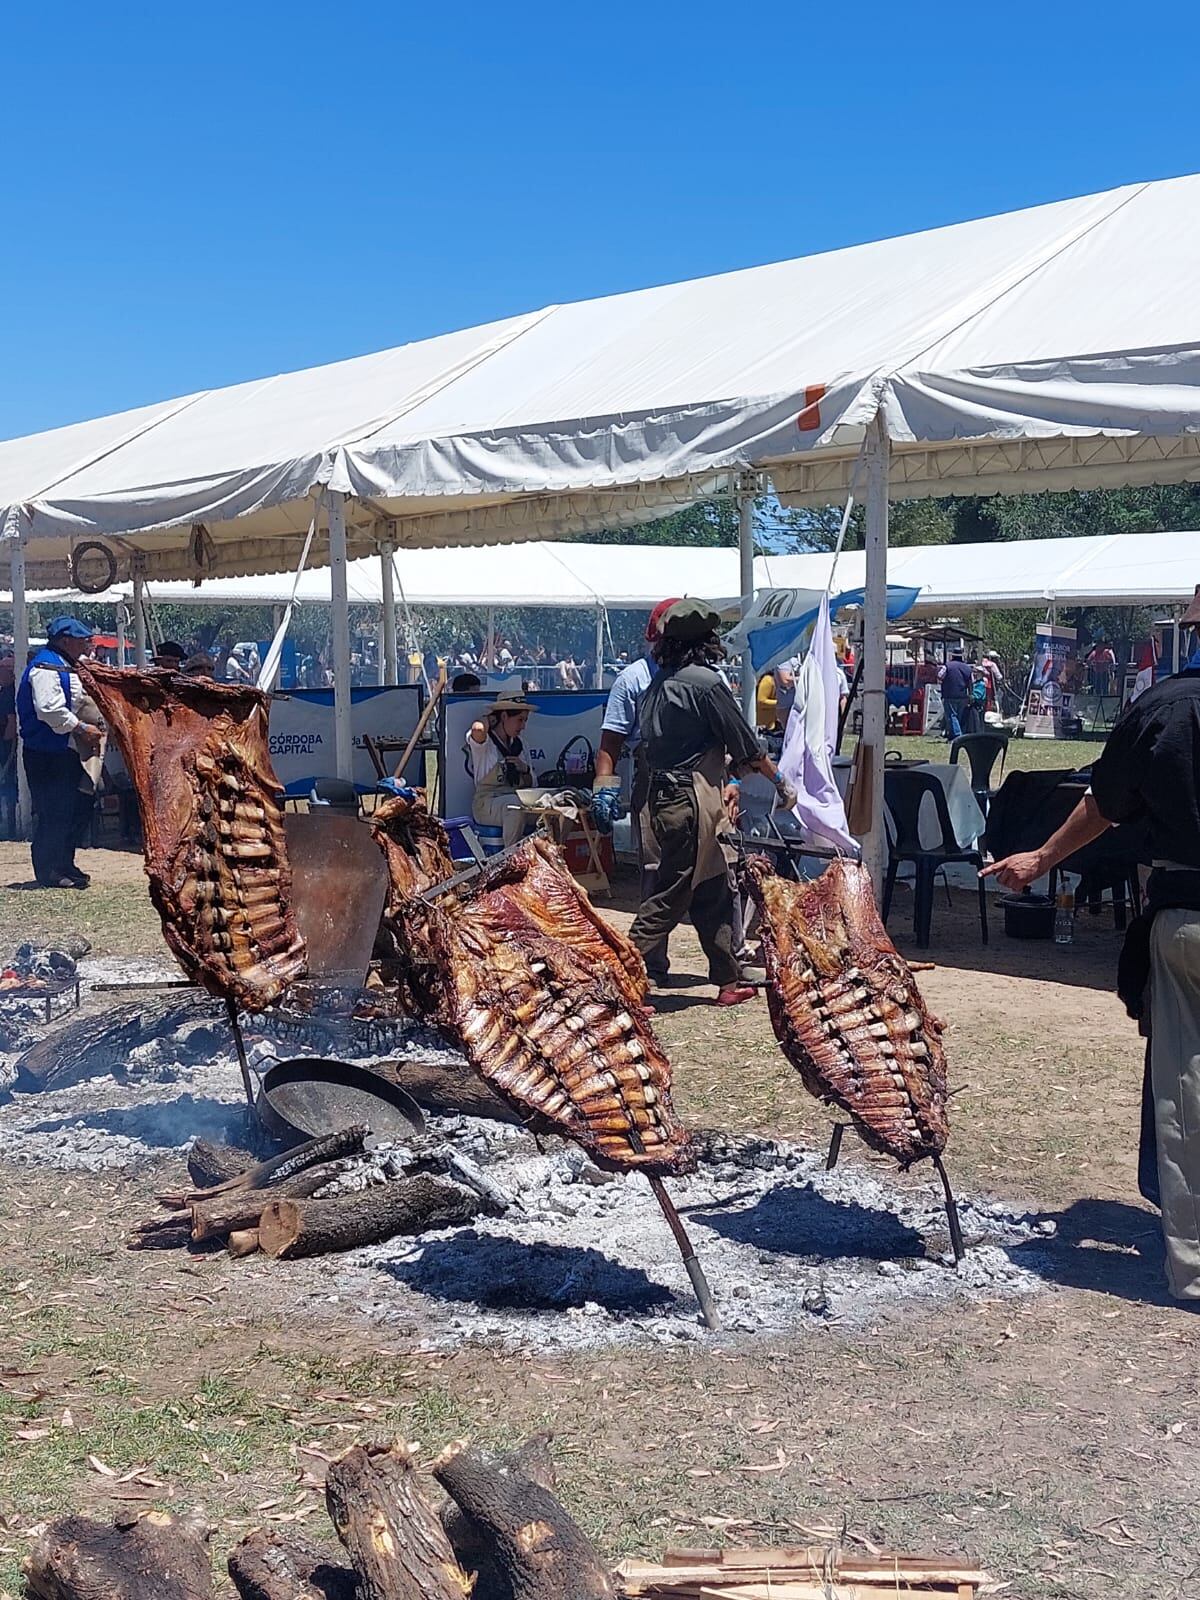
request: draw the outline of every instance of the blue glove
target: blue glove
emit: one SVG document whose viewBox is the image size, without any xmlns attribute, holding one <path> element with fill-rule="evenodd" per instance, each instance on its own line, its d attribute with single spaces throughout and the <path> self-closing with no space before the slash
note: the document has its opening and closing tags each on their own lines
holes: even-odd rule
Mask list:
<svg viewBox="0 0 1200 1600">
<path fill-rule="evenodd" d="M 394 796 L 411 800 L 416 798 L 417 791 L 411 787 L 406 785 L 400 780 L 394 777 L 390 777 L 379 780 L 376 789 Z"/>
<path fill-rule="evenodd" d="M 615 822 L 627 814 L 626 809 L 621 800 L 619 786 L 614 785 L 593 788 L 590 811 L 597 831 L 603 835 L 611 835 Z"/>
</svg>

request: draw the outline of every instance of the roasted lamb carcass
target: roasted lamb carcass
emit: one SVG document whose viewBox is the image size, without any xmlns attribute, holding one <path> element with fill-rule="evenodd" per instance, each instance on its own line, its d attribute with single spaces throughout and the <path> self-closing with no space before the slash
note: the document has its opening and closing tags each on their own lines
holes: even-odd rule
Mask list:
<svg viewBox="0 0 1200 1600">
<path fill-rule="evenodd" d="M 925 1157 L 939 1157 L 948 1137 L 945 1059 L 940 1037 L 944 1025 L 927 1010 L 908 965 L 894 947 L 878 915 L 868 872 L 861 865 L 836 858 L 818 880 L 801 884 L 779 877 L 765 858 L 753 855 L 742 863 L 742 882 L 761 913 L 769 1010 L 776 1037 L 812 1094 L 847 1111 L 866 1143 L 907 1166 Z"/>
<path fill-rule="evenodd" d="M 420 895 L 455 872 L 442 826 L 418 803 L 401 798 L 379 807 L 372 826 L 388 861 L 391 890 L 386 918 L 400 957 L 403 993 L 411 1006 L 447 1031 L 487 1082 L 512 1103 L 531 1124 L 577 1139 L 602 1165 L 658 1173 L 681 1170 L 691 1163 L 687 1142 L 670 1103 L 670 1064 L 641 1013 L 646 980 L 640 957 L 623 935 L 606 924 L 568 872 L 556 846 L 536 836 L 482 869 L 474 879 L 427 903 Z"/>
<path fill-rule="evenodd" d="M 272 1004 L 305 970 L 305 948 L 291 909 L 291 874 L 285 847 L 280 786 L 271 767 L 268 749 L 268 701 L 259 690 L 160 670 L 117 669 L 84 659 L 79 672 L 118 745 L 138 799 L 151 898 L 162 919 L 164 937 L 186 973 L 209 991 L 253 1012 Z"/>
</svg>

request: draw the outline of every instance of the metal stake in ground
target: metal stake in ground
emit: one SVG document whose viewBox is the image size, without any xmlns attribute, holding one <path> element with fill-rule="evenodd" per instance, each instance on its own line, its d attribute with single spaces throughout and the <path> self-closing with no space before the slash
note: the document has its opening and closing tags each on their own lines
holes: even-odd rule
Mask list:
<svg viewBox="0 0 1200 1600">
<path fill-rule="evenodd" d="M 649 1183 L 662 1210 L 680 1251 L 684 1265 L 699 1303 L 705 1326 L 713 1330 L 720 1329 L 720 1317 L 704 1273 L 696 1255 L 685 1227 L 660 1177 L 650 1175 Z"/>
<path fill-rule="evenodd" d="M 831 1172 L 836 1166 L 838 1161 L 846 1124 L 837 1122 L 832 1126 L 831 1137 L 826 1163 L 826 1170 Z"/>
<path fill-rule="evenodd" d="M 965 1251 L 956 1201 L 941 1159 L 938 1154 L 932 1158 L 942 1184 L 948 1223 L 955 1263 L 960 1263 L 964 1256 Z"/>
<path fill-rule="evenodd" d="M 245 1045 L 235 1002 L 231 997 L 226 996 L 227 1013 L 234 1039 L 240 1069 L 248 1106 L 253 1121 L 255 1107 L 255 1094 L 246 1053 Z"/>
</svg>

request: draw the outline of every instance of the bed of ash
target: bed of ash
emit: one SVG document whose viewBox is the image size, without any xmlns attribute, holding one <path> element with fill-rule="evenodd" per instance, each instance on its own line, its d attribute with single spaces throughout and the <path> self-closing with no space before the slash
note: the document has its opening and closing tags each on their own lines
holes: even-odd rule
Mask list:
<svg viewBox="0 0 1200 1600">
<path fill-rule="evenodd" d="M 1025 1294 L 1040 1288 L 1039 1246 L 1053 1224 L 993 1202 L 958 1196 L 968 1255 L 957 1269 L 951 1263 L 940 1189 L 928 1164 L 904 1175 L 848 1137 L 837 1169 L 825 1171 L 825 1153 L 783 1141 L 699 1133 L 701 1161 L 695 1173 L 669 1181 L 722 1314 L 722 1333 L 705 1331 L 673 1238 L 644 1177 L 604 1175 L 568 1140 L 535 1140 L 519 1126 L 468 1117 L 429 1117 L 429 1124 L 503 1196 L 505 1209 L 461 1226 L 315 1260 L 278 1263 L 254 1256 L 232 1268 L 277 1308 L 317 1316 L 349 1309 L 426 1348 L 451 1348 L 467 1341 L 534 1350 L 772 1335 L 867 1321 L 887 1311 L 958 1299 Z M 219 1031 L 201 1021 L 132 1051 L 117 1073 L 34 1094 L 0 1095 L 0 1161 L 90 1172 L 146 1166 L 181 1157 L 193 1137 L 239 1140 L 245 1114 L 236 1060 L 219 1049 Z M 366 1153 L 340 1181 L 341 1189 L 381 1182 L 404 1171 L 406 1149 L 385 1145 Z M 449 1053 L 426 1029 L 398 1029 L 385 1058 Z M 263 1044 L 257 1055 L 305 1053 L 301 1043 Z M 11 1057 L 0 1056 L 0 1089 L 11 1081 Z"/>
</svg>

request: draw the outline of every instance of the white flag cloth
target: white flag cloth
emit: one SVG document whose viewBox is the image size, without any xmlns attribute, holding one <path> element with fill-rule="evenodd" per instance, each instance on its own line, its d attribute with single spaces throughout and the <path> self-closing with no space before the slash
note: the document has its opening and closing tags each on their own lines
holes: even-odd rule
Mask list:
<svg viewBox="0 0 1200 1600">
<path fill-rule="evenodd" d="M 814 835 L 856 856 L 860 846 L 849 831 L 843 802 L 833 776 L 832 759 L 836 743 L 841 678 L 837 667 L 827 597 L 822 598 L 810 648 L 796 678 L 795 701 L 787 723 L 779 770 L 798 793 L 794 813 L 807 835 Z"/>
</svg>

